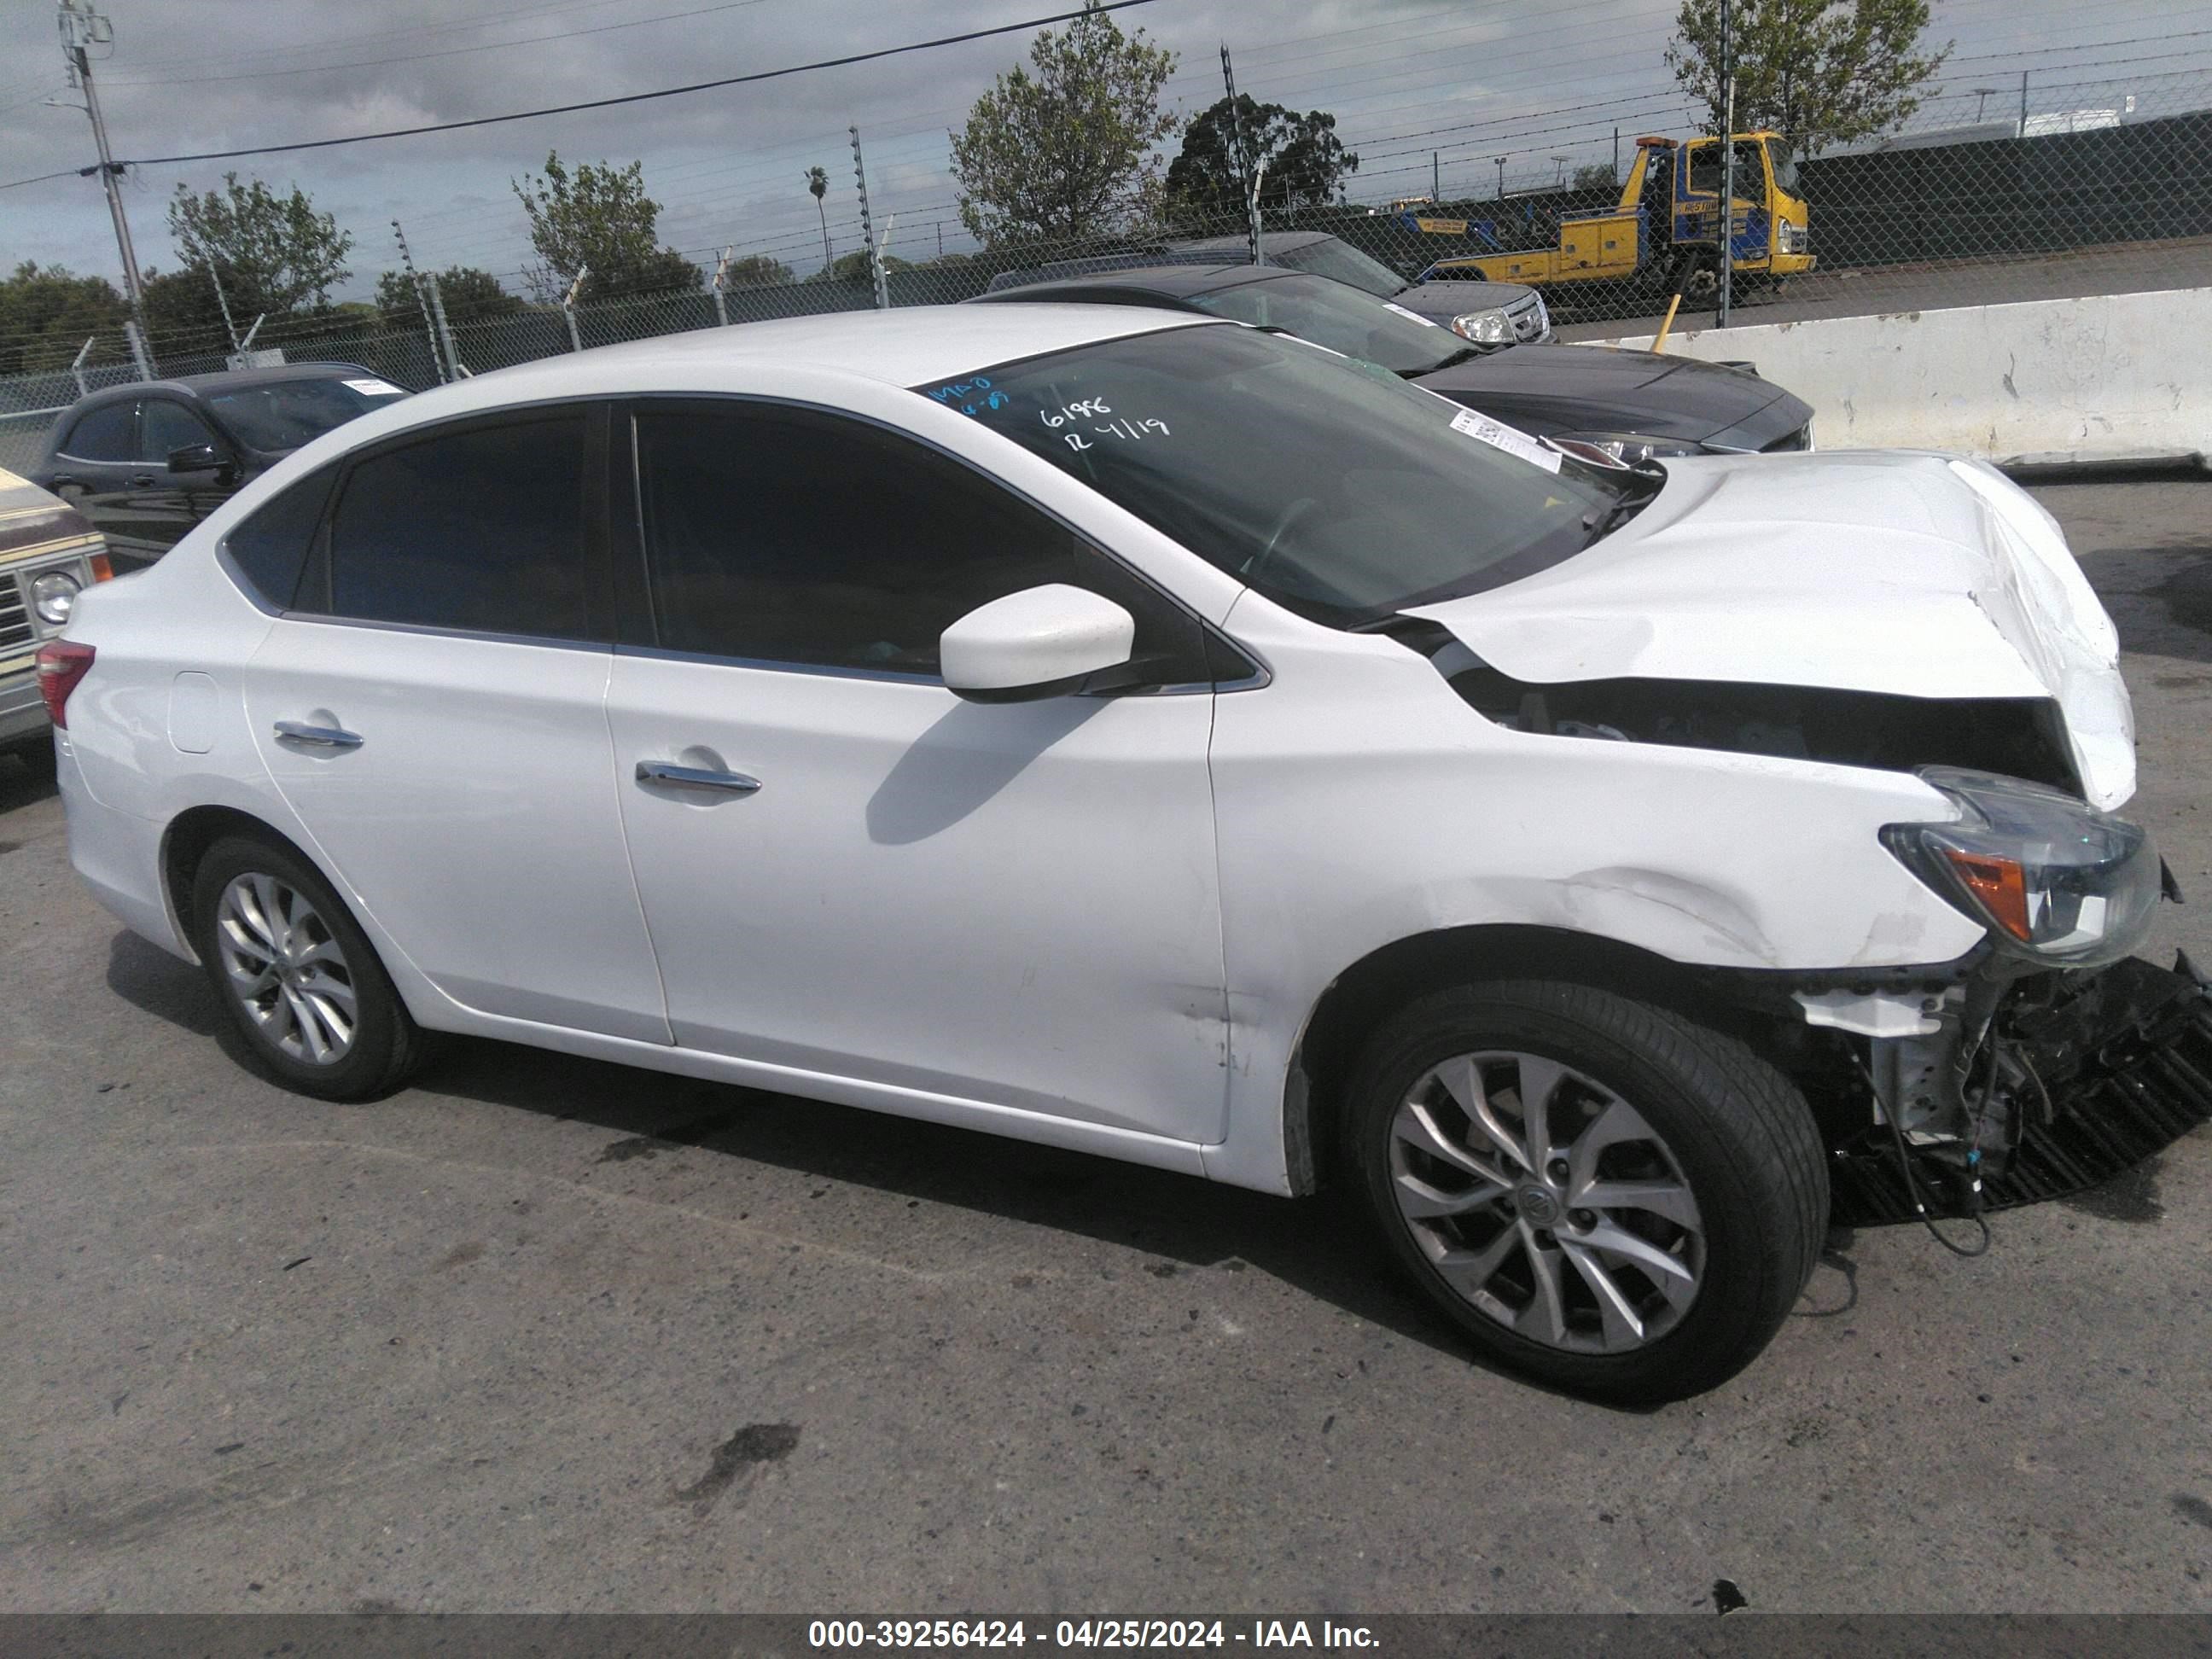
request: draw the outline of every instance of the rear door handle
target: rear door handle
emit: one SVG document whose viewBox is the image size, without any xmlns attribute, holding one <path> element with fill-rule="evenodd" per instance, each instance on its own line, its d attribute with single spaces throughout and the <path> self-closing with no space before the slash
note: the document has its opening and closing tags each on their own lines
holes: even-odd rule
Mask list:
<svg viewBox="0 0 2212 1659">
<path fill-rule="evenodd" d="M 153 488 L 158 481 L 151 475 L 139 474 L 131 476 L 128 481 L 131 486 L 136 488 Z"/>
<path fill-rule="evenodd" d="M 278 738 L 309 747 L 333 750 L 349 750 L 361 747 L 364 739 L 357 734 L 337 727 L 322 726 L 293 720 L 280 720 L 274 723 L 274 732 Z"/>
<path fill-rule="evenodd" d="M 661 784 L 741 796 L 755 793 L 762 787 L 759 780 L 743 774 L 688 767 L 668 763 L 640 760 L 635 765 L 635 778 L 640 784 Z"/>
</svg>

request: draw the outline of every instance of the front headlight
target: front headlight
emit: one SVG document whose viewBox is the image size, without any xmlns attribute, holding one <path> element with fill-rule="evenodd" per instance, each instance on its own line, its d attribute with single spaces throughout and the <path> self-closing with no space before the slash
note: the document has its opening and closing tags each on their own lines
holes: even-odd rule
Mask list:
<svg viewBox="0 0 2212 1659">
<path fill-rule="evenodd" d="M 73 573 L 56 568 L 39 574 L 29 582 L 29 595 L 33 610 L 41 621 L 57 629 L 67 624 L 82 584 Z"/>
<path fill-rule="evenodd" d="M 2147 831 L 2132 823 L 2097 810 L 2057 790 L 2008 777 L 1950 768 L 1928 767 L 1917 775 L 1956 804 L 1963 815 L 1957 823 L 1889 825 L 1881 832 L 1886 847 L 1924 882 L 1970 917 L 1989 926 L 1998 946 L 2044 963 L 2082 965 L 2115 960 L 2132 949 L 2147 927 L 2161 888 L 2160 860 Z"/>
<path fill-rule="evenodd" d="M 1705 453 L 1702 447 L 1693 442 L 1656 437 L 1646 434 L 1595 432 L 1572 432 L 1553 434 L 1563 439 L 1570 438 L 1599 449 L 1629 465 L 1659 458 L 1698 455 Z"/>
<path fill-rule="evenodd" d="M 1480 344 L 1503 344 L 1510 343 L 1513 337 L 1511 325 L 1502 309 L 1488 309 L 1455 316 L 1450 325 L 1453 331 L 1471 342 Z"/>
</svg>

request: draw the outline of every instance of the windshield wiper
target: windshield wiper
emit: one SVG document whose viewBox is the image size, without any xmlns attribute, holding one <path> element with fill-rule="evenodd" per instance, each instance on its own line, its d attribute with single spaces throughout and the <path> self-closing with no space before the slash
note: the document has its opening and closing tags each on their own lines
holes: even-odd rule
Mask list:
<svg viewBox="0 0 2212 1659">
<path fill-rule="evenodd" d="M 1582 528 L 1591 534 L 1592 544 L 1607 535 L 1639 513 L 1653 500 L 1663 487 L 1664 478 L 1638 474 L 1647 486 L 1638 492 L 1625 495 L 1609 505 L 1592 509 L 1581 520 Z"/>
</svg>

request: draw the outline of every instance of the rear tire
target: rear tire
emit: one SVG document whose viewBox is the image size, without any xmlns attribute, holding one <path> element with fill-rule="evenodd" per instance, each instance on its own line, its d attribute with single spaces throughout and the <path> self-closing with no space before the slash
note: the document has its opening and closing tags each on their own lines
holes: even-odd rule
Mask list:
<svg viewBox="0 0 2212 1659">
<path fill-rule="evenodd" d="M 1829 1194 L 1820 1135 L 1802 1095 L 1745 1044 L 1659 1008 L 1588 987 L 1551 981 L 1496 981 L 1446 988 L 1409 1006 L 1377 1030 L 1356 1066 L 1346 1097 L 1342 1151 L 1370 1216 L 1403 1267 L 1481 1351 L 1504 1365 L 1579 1395 L 1624 1404 L 1656 1404 L 1716 1388 L 1750 1363 L 1774 1336 L 1809 1276 L 1825 1237 Z M 1526 1091 L 1541 1103 L 1533 1127 L 1519 1097 Z"/>
<path fill-rule="evenodd" d="M 423 1039 L 362 931 L 327 881 L 297 854 L 269 840 L 238 835 L 217 841 L 201 859 L 191 882 L 192 941 L 219 1000 L 258 1063 L 288 1089 L 327 1101 L 362 1101 L 380 1097 L 397 1086 L 421 1062 Z"/>
</svg>

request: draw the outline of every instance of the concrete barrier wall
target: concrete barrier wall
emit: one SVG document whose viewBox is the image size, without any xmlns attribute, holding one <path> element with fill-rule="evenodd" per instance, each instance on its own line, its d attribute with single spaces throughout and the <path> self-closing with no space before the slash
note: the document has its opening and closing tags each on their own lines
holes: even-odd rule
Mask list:
<svg viewBox="0 0 2212 1659">
<path fill-rule="evenodd" d="M 2193 289 L 1692 331 L 1670 334 L 1667 353 L 1712 360 L 1741 360 L 1814 405 L 1819 447 L 1912 447 L 1954 451 L 2011 465 L 2192 459 L 2204 464 L 2212 447 L 2212 289 Z M 1648 349 L 1651 335 L 1611 343 Z"/>
</svg>

